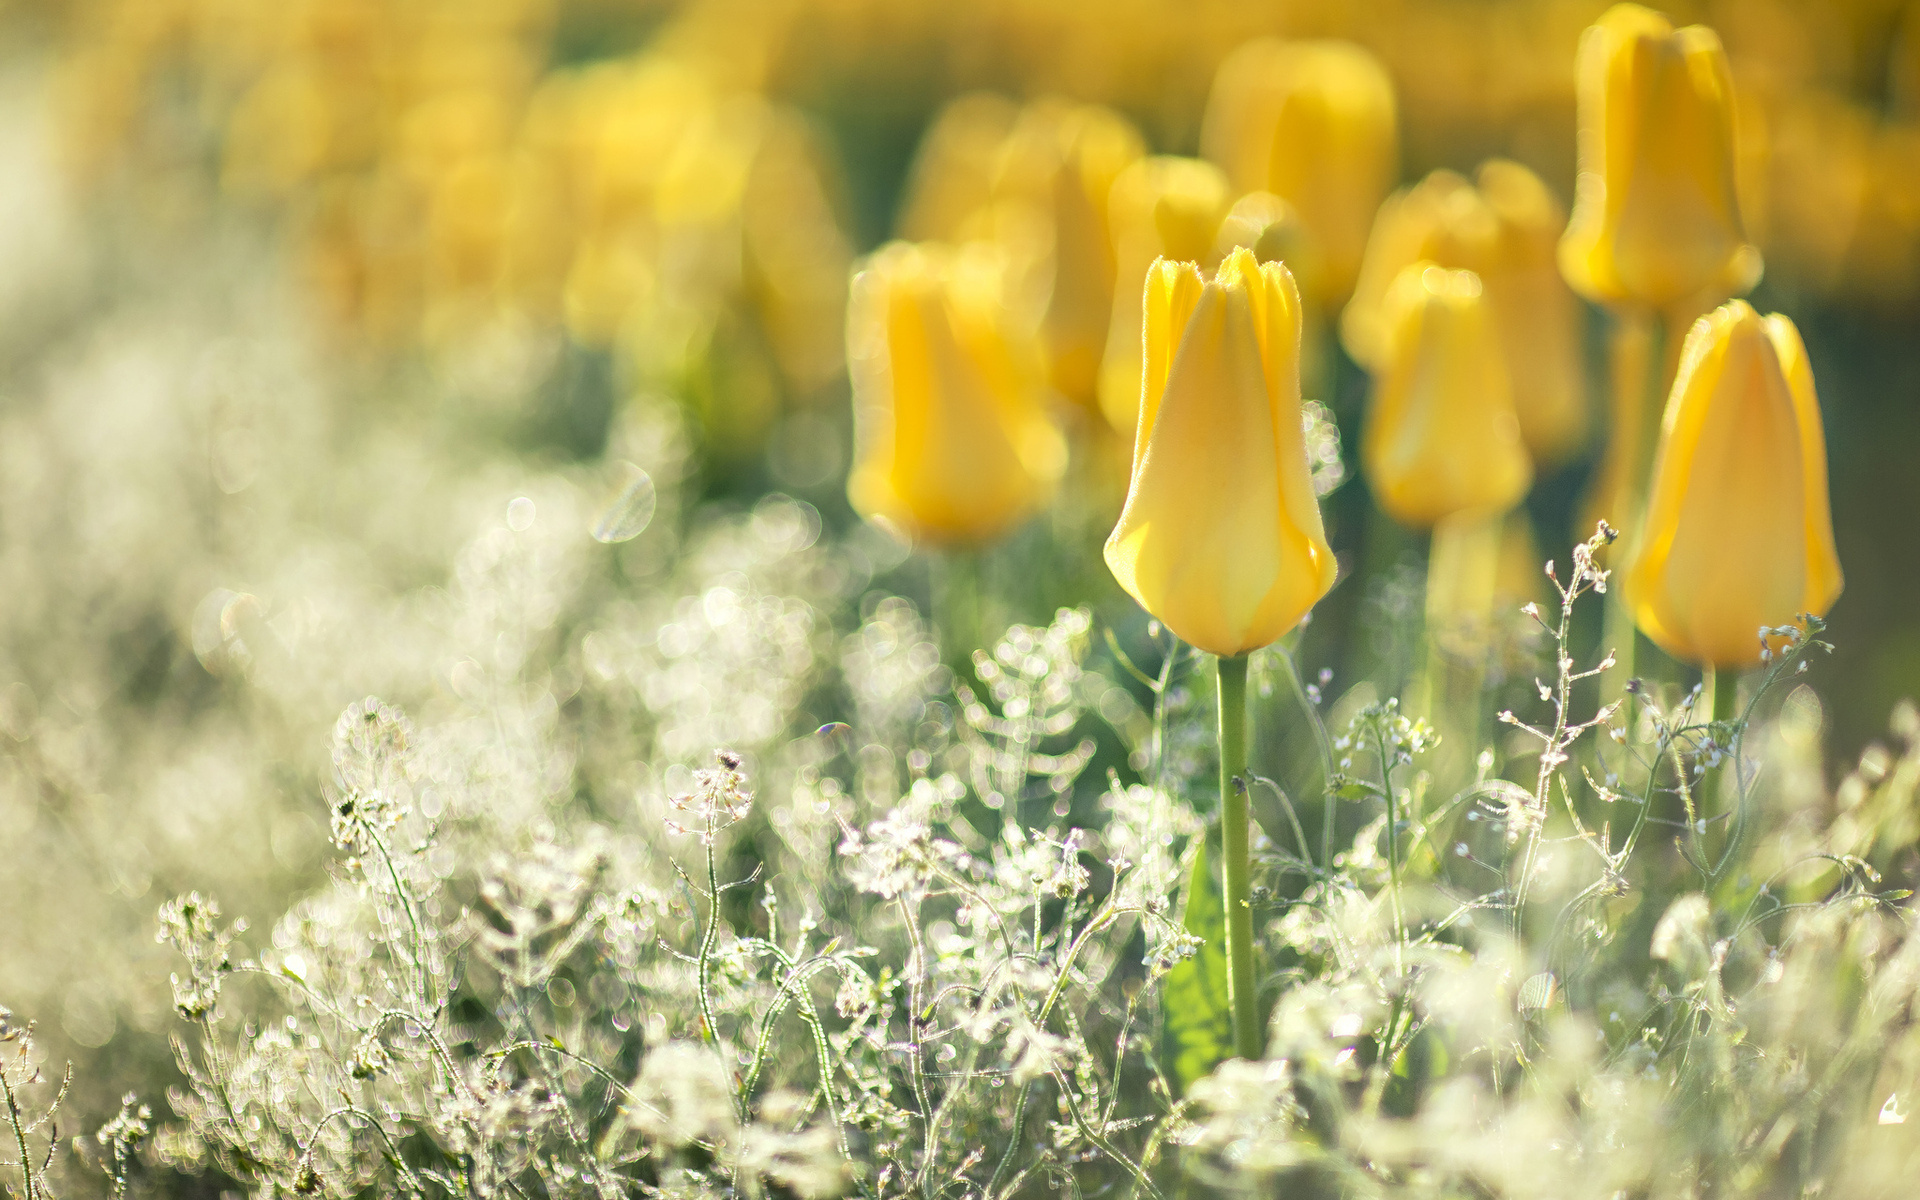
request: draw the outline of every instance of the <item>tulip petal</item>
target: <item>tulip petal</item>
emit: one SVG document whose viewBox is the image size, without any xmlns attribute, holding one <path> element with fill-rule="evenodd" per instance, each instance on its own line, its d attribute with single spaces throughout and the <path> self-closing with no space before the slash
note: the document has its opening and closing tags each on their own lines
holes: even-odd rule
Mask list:
<svg viewBox="0 0 1920 1200">
<path fill-rule="evenodd" d="M 1334 560 L 1326 542 L 1306 469 L 1297 382 L 1300 323 L 1298 295 L 1283 267 L 1259 264 L 1241 249 L 1229 257 L 1214 281 L 1200 286 L 1197 271 L 1188 264 L 1155 264 L 1147 299 L 1149 383 L 1143 390 L 1141 428 L 1128 500 L 1104 554 L 1121 585 L 1185 641 L 1214 654 L 1237 655 L 1266 644 L 1288 631 L 1333 583 Z M 1183 309 L 1182 334 L 1162 377 L 1157 374 L 1155 321 L 1167 328 Z"/>
<path fill-rule="evenodd" d="M 1697 322 L 1689 333 L 1666 418 L 1641 535 L 1625 573 L 1626 595 L 1638 625 L 1664 650 L 1691 661 L 1732 666 L 1759 660 L 1759 628 L 1787 624 L 1803 611 L 1822 615 L 1838 594 L 1841 582 L 1828 511 L 1824 446 L 1803 347 L 1788 321 L 1777 315 L 1764 321 L 1745 303 L 1736 300 Z"/>
</svg>

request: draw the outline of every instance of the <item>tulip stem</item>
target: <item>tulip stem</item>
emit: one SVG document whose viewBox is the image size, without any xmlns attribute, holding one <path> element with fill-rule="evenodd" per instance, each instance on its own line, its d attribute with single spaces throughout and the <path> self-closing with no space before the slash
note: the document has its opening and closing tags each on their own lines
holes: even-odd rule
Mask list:
<svg viewBox="0 0 1920 1200">
<path fill-rule="evenodd" d="M 1606 458 L 1601 467 L 1602 516 L 1615 524 L 1623 536 L 1614 560 L 1624 562 L 1638 536 L 1646 487 L 1658 438 L 1664 379 L 1652 373 L 1662 357 L 1655 346 L 1660 327 L 1650 309 L 1629 307 L 1616 312 L 1609 342 L 1613 426 Z M 1635 623 L 1619 586 L 1609 589 L 1603 621 L 1604 649 L 1613 652 L 1618 669 L 1604 681 L 1605 700 L 1620 700 L 1635 671 Z"/>
<path fill-rule="evenodd" d="M 1710 665 L 1703 669 L 1703 690 L 1709 695 L 1711 720 L 1718 722 L 1731 722 L 1737 717 L 1737 695 L 1738 673 L 1730 671 L 1722 671 Z"/>
<path fill-rule="evenodd" d="M 969 549 L 955 549 L 940 555 L 936 561 L 934 613 L 945 657 L 957 677 L 964 680 L 971 678 L 974 652 L 988 647 L 982 645 L 986 635 L 983 613 L 982 563 L 979 553 Z"/>
<path fill-rule="evenodd" d="M 1247 774 L 1246 685 L 1249 659 L 1245 654 L 1218 658 L 1218 692 L 1221 807 L 1228 994 L 1236 1056 L 1257 1061 L 1264 1054 L 1264 1040 L 1258 1017 L 1253 967 L 1249 843 L 1250 835 L 1249 778 Z"/>
</svg>

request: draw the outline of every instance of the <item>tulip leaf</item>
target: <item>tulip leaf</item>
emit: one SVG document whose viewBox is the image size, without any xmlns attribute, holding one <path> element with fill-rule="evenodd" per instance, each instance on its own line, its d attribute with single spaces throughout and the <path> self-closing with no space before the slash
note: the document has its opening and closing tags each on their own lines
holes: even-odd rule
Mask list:
<svg viewBox="0 0 1920 1200">
<path fill-rule="evenodd" d="M 1197 1080 L 1209 1074 L 1218 1063 L 1231 1056 L 1233 1044 L 1226 951 L 1225 907 L 1219 884 L 1210 871 L 1205 843 L 1197 849 L 1182 922 L 1186 931 L 1204 942 L 1195 955 L 1175 965 L 1168 973 L 1162 988 L 1166 1046 L 1176 1088 L 1182 1093 Z"/>
</svg>

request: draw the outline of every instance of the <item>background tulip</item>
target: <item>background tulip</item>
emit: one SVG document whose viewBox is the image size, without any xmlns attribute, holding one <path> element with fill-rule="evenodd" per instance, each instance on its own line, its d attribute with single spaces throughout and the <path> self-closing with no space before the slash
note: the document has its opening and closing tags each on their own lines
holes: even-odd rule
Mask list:
<svg viewBox="0 0 1920 1200">
<path fill-rule="evenodd" d="M 1424 259 L 1443 267 L 1470 270 L 1479 274 L 1505 359 L 1514 406 L 1529 454 L 1543 463 L 1564 460 L 1586 437 L 1589 410 L 1582 372 L 1580 307 L 1558 271 L 1554 249 L 1565 221 L 1565 210 L 1538 176 L 1524 166 L 1507 160 L 1489 160 L 1477 171 L 1477 186 L 1453 171 L 1439 170 L 1387 199 L 1376 218 L 1354 292 L 1341 315 L 1341 340 L 1354 360 L 1377 372 L 1388 355 L 1385 296 L 1406 265 Z"/>
<path fill-rule="evenodd" d="M 1105 559 L 1122 587 L 1183 640 L 1219 656 L 1240 655 L 1273 641 L 1292 629 L 1334 582 L 1335 567 L 1309 477 L 1302 430 L 1299 388 L 1300 298 L 1291 276 L 1281 263 L 1260 264 L 1244 248 L 1229 255 L 1209 282 L 1193 263 L 1155 262 L 1147 279 L 1144 321 L 1145 368 L 1130 488 L 1121 517 L 1106 544 Z"/>
<path fill-rule="evenodd" d="M 1208 261 L 1230 200 L 1229 185 L 1224 173 L 1207 161 L 1169 156 L 1154 156 L 1137 161 L 1119 175 L 1110 194 L 1108 206 L 1116 270 L 1112 318 L 1101 367 L 1099 397 L 1102 410 L 1116 429 L 1132 433 L 1138 420 L 1142 365 L 1142 298 L 1148 270 L 1155 260 Z"/>
<path fill-rule="evenodd" d="M 1392 84 L 1378 60 L 1361 46 L 1339 41 L 1286 41 L 1268 38 L 1247 43 L 1226 58 L 1217 71 L 1202 125 L 1202 155 L 1223 166 L 1238 191 L 1270 190 L 1293 205 L 1313 239 L 1320 264 L 1313 301 L 1329 307 L 1338 305 L 1353 287 L 1373 213 L 1398 174 L 1397 122 Z"/>
<path fill-rule="evenodd" d="M 991 201 L 990 189 L 997 161 L 1020 113 L 1016 103 L 991 92 L 973 92 L 956 97 L 944 106 L 922 137 L 907 183 L 896 226 L 900 237 L 911 240 L 957 240 L 966 221 Z"/>
<path fill-rule="evenodd" d="M 1044 217 L 1051 240 L 1050 291 L 1042 325 L 1052 386 L 1072 401 L 1094 403 L 1098 373 L 1112 312 L 1115 269 L 1107 209 L 1108 199 L 1119 173 L 1146 152 L 1140 133 L 1122 116 L 1104 107 L 1046 98 L 1024 109 L 1003 150 L 991 191 L 997 202 L 1027 204 Z"/>
<path fill-rule="evenodd" d="M 1046 415 L 1038 350 L 1007 316 L 1001 293 L 1003 262 L 993 248 L 976 244 L 957 250 L 895 242 L 875 253 L 854 280 L 848 315 L 848 354 L 856 404 L 858 459 L 848 484 L 850 498 L 860 514 L 892 524 L 911 536 L 944 543 L 977 543 L 1001 534 L 1045 503 L 1066 462 L 1065 440 Z"/>
<path fill-rule="evenodd" d="M 1283 261 L 1304 293 L 1311 286 L 1300 281 L 1312 278 L 1318 269 L 1310 239 L 1292 205 L 1270 192 L 1256 191 L 1247 193 L 1235 200 L 1220 225 L 1211 258 L 1218 261 L 1237 248 L 1248 248 L 1260 263 Z"/>
<path fill-rule="evenodd" d="M 1533 480 L 1532 465 L 1523 443 L 1491 311 L 1478 276 L 1468 271 L 1450 271 L 1428 263 L 1415 263 L 1402 270 L 1386 297 L 1387 356 L 1377 377 L 1362 441 L 1362 464 L 1379 507 L 1403 524 L 1426 527 L 1448 515 L 1469 510 L 1504 510 L 1521 500 Z"/>
<path fill-rule="evenodd" d="M 1665 420 L 1643 528 L 1625 572 L 1626 596 L 1636 622 L 1649 638 L 1676 657 L 1713 666 L 1743 666 L 1760 660 L 1759 627 L 1789 624 L 1802 612 L 1823 616 L 1838 597 L 1843 583 L 1831 526 L 1824 439 L 1813 379 L 1803 344 L 1791 320 L 1777 313 L 1764 318 L 1737 299 L 1696 322 L 1688 336 Z"/>
<path fill-rule="evenodd" d="M 1665 16 L 1631 3 L 1610 8 L 1582 37 L 1578 53 L 1579 175 L 1574 212 L 1559 251 L 1562 269 L 1574 289 L 1597 301 L 1663 307 L 1715 289 L 1722 295 L 1746 291 L 1760 276 L 1760 252 L 1747 243 L 1737 195 L 1732 77 L 1718 35 L 1702 25 L 1675 30 Z"/>
</svg>

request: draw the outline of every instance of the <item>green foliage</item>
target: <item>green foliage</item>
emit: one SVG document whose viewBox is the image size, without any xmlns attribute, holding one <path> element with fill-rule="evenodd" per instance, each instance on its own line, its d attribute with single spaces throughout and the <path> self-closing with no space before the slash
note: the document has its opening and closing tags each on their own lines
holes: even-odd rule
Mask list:
<svg viewBox="0 0 1920 1200">
<path fill-rule="evenodd" d="M 1188 881 L 1182 928 L 1200 943 L 1193 955 L 1169 969 L 1162 987 L 1168 1055 L 1178 1092 L 1184 1095 L 1191 1085 L 1232 1055 L 1233 1042 L 1225 944 L 1225 911 L 1218 880 L 1211 874 L 1204 841 L 1195 848 L 1192 871 Z"/>
</svg>

